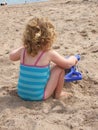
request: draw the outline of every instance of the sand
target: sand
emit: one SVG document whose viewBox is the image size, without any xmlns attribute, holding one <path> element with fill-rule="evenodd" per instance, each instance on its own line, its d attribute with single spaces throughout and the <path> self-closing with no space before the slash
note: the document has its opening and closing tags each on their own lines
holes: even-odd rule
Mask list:
<svg viewBox="0 0 98 130">
<path fill-rule="evenodd" d="M 29 4 L 0 6 L 0 67 L 0 130 L 98 130 L 98 1 L 96 0 L 51 0 L 47 2 L 42 2 Z M 83 74 L 83 79 L 80 81 L 68 83 L 65 83 L 64 87 L 64 91 L 72 92 L 74 96 L 68 99 L 65 98 L 57 100 L 52 98 L 52 97 L 45 101 L 38 102 L 34 101 L 35 102 L 24 101 L 17 96 L 17 89 L 16 91 L 18 76 L 19 66 L 19 62 L 11 62 L 9 59 L 9 55 L 10 51 L 18 47 L 22 44 L 22 34 L 26 23 L 30 18 L 36 16 L 40 16 L 49 17 L 53 22 L 58 32 L 58 37 L 56 42 L 53 47 L 59 53 L 64 56 L 79 54 L 81 55 L 81 59 L 78 64 L 79 70 Z"/>
</svg>

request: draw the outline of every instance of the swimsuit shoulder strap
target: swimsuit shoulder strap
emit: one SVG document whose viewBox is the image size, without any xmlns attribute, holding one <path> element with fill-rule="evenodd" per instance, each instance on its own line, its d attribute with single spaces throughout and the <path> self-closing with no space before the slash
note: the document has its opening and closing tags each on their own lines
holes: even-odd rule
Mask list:
<svg viewBox="0 0 98 130">
<path fill-rule="evenodd" d="M 23 58 L 22 62 L 24 65 L 25 56 L 25 52 L 26 50 L 24 48 L 23 53 Z"/>
<path fill-rule="evenodd" d="M 37 59 L 34 64 L 35 67 L 39 61 L 44 53 L 43 50 Z"/>
</svg>

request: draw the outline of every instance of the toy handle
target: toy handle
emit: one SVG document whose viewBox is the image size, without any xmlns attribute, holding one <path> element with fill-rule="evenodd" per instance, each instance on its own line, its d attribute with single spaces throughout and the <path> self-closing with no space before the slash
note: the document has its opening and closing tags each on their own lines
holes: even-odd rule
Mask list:
<svg viewBox="0 0 98 130">
<path fill-rule="evenodd" d="M 79 62 L 80 59 L 80 56 L 81 55 L 77 54 L 75 56 Z M 65 57 L 68 58 L 69 58 L 69 56 Z"/>
<path fill-rule="evenodd" d="M 76 57 L 79 62 L 80 58 L 80 55 L 78 54 L 74 56 Z"/>
<path fill-rule="evenodd" d="M 67 77 L 72 77 L 73 75 L 78 76 L 80 75 L 80 72 L 74 71 L 69 73 L 68 72 Z"/>
</svg>

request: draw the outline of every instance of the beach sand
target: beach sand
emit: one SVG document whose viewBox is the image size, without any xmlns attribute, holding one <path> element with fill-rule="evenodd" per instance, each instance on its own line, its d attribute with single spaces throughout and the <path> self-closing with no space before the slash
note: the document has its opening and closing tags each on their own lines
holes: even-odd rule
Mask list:
<svg viewBox="0 0 98 130">
<path fill-rule="evenodd" d="M 0 6 L 0 67 L 0 130 L 98 130 L 98 1 L 96 0 L 51 0 L 47 2 L 42 2 L 29 4 Z M 54 49 L 62 55 L 65 56 L 77 54 L 81 54 L 81 59 L 78 64 L 79 70 L 83 74 L 83 79 L 80 81 L 68 83 L 65 83 L 64 87 L 64 91 L 72 92 L 74 96 L 68 99 L 65 98 L 57 100 L 52 98 L 52 97 L 45 101 L 33 102 L 24 101 L 17 96 L 17 92 L 16 88 L 17 84 L 19 67 L 19 62 L 11 62 L 9 59 L 9 55 L 10 51 L 18 47 L 22 44 L 22 35 L 25 25 L 30 18 L 36 16 L 49 17 L 53 22 L 55 26 L 58 33 L 58 37 L 56 42 L 53 46 Z"/>
</svg>

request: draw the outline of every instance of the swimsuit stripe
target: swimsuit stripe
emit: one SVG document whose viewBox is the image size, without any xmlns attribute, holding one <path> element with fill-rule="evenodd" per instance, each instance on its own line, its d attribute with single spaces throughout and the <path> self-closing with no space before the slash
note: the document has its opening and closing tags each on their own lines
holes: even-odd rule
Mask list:
<svg viewBox="0 0 98 130">
<path fill-rule="evenodd" d="M 35 88 L 29 87 L 29 88 L 26 86 L 20 85 L 19 84 L 18 89 L 27 90 L 28 92 L 28 90 L 32 91 L 36 91 L 36 92 L 41 90 L 42 88 L 43 87 L 38 87 L 36 86 Z"/>
<path fill-rule="evenodd" d="M 40 73 L 39 71 L 39 73 L 35 71 L 34 72 L 29 70 L 30 71 L 21 70 L 21 73 L 26 74 L 33 76 L 40 76 L 38 75 L 46 76 L 48 72 L 46 72 Z M 33 72 L 33 73 L 32 74 L 32 72 Z"/>
<path fill-rule="evenodd" d="M 29 85 L 27 84 L 32 85 L 44 85 L 45 84 L 45 80 L 44 82 L 39 82 L 35 81 L 33 82 L 32 80 L 28 81 L 24 80 L 21 79 L 21 75 L 19 81 L 19 82 L 23 83 Z"/>
<path fill-rule="evenodd" d="M 40 89 L 39 91 L 31 91 L 31 89 L 29 90 L 30 89 L 26 90 L 21 88 L 19 88 L 18 92 L 24 93 L 24 94 L 32 96 L 33 94 L 33 96 L 37 96 L 39 93 L 39 95 L 42 94 L 43 90 Z"/>
<path fill-rule="evenodd" d="M 18 95 L 23 99 L 29 101 L 27 100 L 31 101 L 36 100 L 36 101 L 43 100 L 42 98 L 43 96 L 43 92 L 41 95 L 37 96 L 37 99 L 36 97 L 32 97 L 32 95 L 27 95 L 24 93 L 18 92 Z"/>
<path fill-rule="evenodd" d="M 18 88 L 19 86 L 24 87 L 25 90 L 25 88 L 32 89 L 32 88 L 32 83 L 31 85 L 22 83 L 20 82 L 18 82 Z M 43 88 L 43 85 L 39 85 L 41 84 L 37 85 L 35 86 L 37 87 L 33 88 L 34 89 L 38 89 Z"/>
<path fill-rule="evenodd" d="M 21 65 L 20 68 L 22 70 L 29 71 L 33 72 L 31 71 L 35 71 L 39 73 L 39 72 L 42 73 L 47 71 L 48 66 L 44 67 L 40 67 L 32 66 Z M 42 69 L 43 68 L 45 69 Z"/>
<path fill-rule="evenodd" d="M 32 83 L 37 82 L 45 82 L 47 80 L 44 78 L 40 78 L 42 79 L 38 78 L 40 79 L 36 78 L 32 78 L 21 76 L 20 75 L 20 79 L 28 82 L 34 82 Z"/>
<path fill-rule="evenodd" d="M 37 75 L 38 76 L 34 75 L 33 75 L 22 73 L 20 71 L 20 75 L 25 78 L 28 77 L 28 78 L 37 79 L 37 78 L 40 79 L 44 79 L 49 77 L 48 74 L 48 73 L 47 71 L 47 75 L 43 76 Z"/>
</svg>

